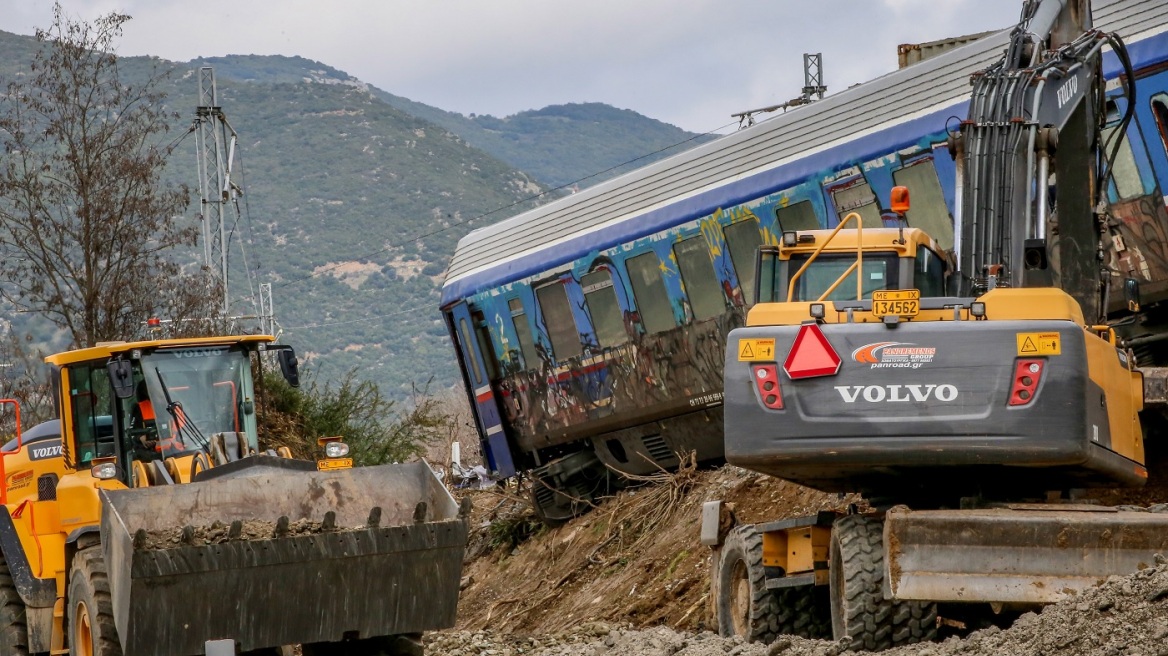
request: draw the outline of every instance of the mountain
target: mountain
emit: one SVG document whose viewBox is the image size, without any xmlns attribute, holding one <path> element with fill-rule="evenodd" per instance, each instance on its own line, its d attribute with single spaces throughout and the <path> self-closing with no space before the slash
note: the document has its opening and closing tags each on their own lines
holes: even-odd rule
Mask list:
<svg viewBox="0 0 1168 656">
<path fill-rule="evenodd" d="M 325 64 L 298 57 L 228 56 L 176 63 L 149 57 L 122 58 L 121 69 L 130 80 L 143 78 L 153 66 L 171 69 L 168 105 L 182 117 L 173 127 L 181 145 L 168 170 L 171 179 L 198 188 L 194 137 L 182 135 L 196 112 L 199 66 L 214 66 L 220 106 L 239 136 L 236 182 L 245 188 L 239 221 L 232 224 L 232 311 L 247 314 L 258 283 L 271 282 L 276 316 L 284 330 L 283 341 L 293 344 L 318 378 L 334 381 L 349 371 L 382 384 L 389 395 L 402 396 L 433 378 L 434 387 L 452 386 L 459 373 L 437 306 L 439 285 L 457 239 L 470 230 L 518 213 L 548 199 L 549 186 L 569 182 L 696 136 L 628 111 L 597 104 L 551 107 L 504 118 L 464 117 L 390 95 Z M 0 33 L 0 84 L 26 70 L 36 44 L 32 38 Z M 197 220 L 198 198 L 193 196 L 187 220 Z M 525 158 L 533 164 L 518 167 L 513 160 Z"/>
<path fill-rule="evenodd" d="M 348 74 L 321 63 L 298 57 L 230 55 L 226 57 L 204 58 L 201 63 L 215 67 L 216 75 L 256 83 L 303 82 L 364 86 L 376 97 L 406 113 L 442 127 L 476 147 L 521 170 L 552 188 L 575 184 L 583 188 L 715 138 L 708 134 L 695 134 L 627 109 L 620 109 L 601 103 L 580 103 L 550 106 L 501 118 L 488 115 L 462 115 L 405 98 L 363 83 Z"/>
</svg>

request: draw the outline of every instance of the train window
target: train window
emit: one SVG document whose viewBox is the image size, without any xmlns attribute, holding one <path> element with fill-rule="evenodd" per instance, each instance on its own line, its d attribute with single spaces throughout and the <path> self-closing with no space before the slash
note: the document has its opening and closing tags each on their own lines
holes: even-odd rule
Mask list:
<svg viewBox="0 0 1168 656">
<path fill-rule="evenodd" d="M 1122 139 L 1119 150 L 1115 159 L 1113 173 L 1112 192 L 1116 194 L 1119 200 L 1126 200 L 1139 197 L 1144 195 L 1143 185 L 1132 147 L 1127 134 L 1125 134 Z M 1103 142 L 1110 153 L 1113 137 L 1118 128 L 1117 125 L 1103 129 Z"/>
<path fill-rule="evenodd" d="M 950 249 L 953 244 L 953 226 L 936 170 L 931 158 L 923 158 L 894 172 L 893 177 L 896 185 L 906 186 L 910 190 L 911 207 L 907 214 L 909 226 L 922 229 L 934 239 L 942 249 Z"/>
<path fill-rule="evenodd" d="M 661 275 L 660 262 L 655 253 L 646 253 L 626 260 L 626 266 L 641 321 L 647 333 L 651 334 L 665 331 L 677 327 L 676 319 Z"/>
<path fill-rule="evenodd" d="M 467 355 L 474 379 L 476 387 L 483 385 L 483 375 L 478 362 L 475 352 L 475 343 L 472 339 L 467 323 L 465 319 L 459 319 L 459 328 L 462 345 Z"/>
<path fill-rule="evenodd" d="M 551 344 L 554 357 L 558 362 L 583 355 L 579 331 L 576 326 L 566 288 L 564 284 L 558 282 L 538 288 L 536 294 Z"/>
<path fill-rule="evenodd" d="M 673 248 L 695 320 L 700 321 L 723 315 L 726 311 L 725 296 L 711 261 L 709 244 L 703 235 L 677 242 Z"/>
<path fill-rule="evenodd" d="M 763 243 L 758 221 L 754 219 L 747 219 L 724 227 L 723 231 L 734 268 L 737 275 L 740 287 L 747 304 L 752 303 L 754 296 L 756 257 L 757 248 Z"/>
<path fill-rule="evenodd" d="M 604 267 L 582 277 L 581 282 L 586 304 L 589 310 L 598 343 L 602 347 L 613 347 L 628 342 L 628 335 L 623 322 L 622 313 L 614 288 L 611 272 Z"/>
<path fill-rule="evenodd" d="M 816 230 L 821 227 L 813 205 L 810 201 L 806 200 L 782 207 L 776 207 L 775 212 L 780 231 Z"/>
<path fill-rule="evenodd" d="M 534 342 L 522 303 L 518 298 L 509 299 L 509 307 L 514 329 L 518 339 L 525 368 L 530 369 L 536 368 L 540 361 L 534 346 Z"/>
<path fill-rule="evenodd" d="M 860 214 L 862 225 L 866 228 L 883 228 L 883 223 L 879 206 L 869 184 L 861 178 L 852 183 L 832 190 L 831 194 L 841 222 L 850 213 L 854 211 Z M 851 223 L 848 228 L 855 227 Z"/>
<path fill-rule="evenodd" d="M 1151 98 L 1151 105 L 1161 142 L 1166 154 L 1168 154 L 1168 93 L 1159 93 Z"/>
<path fill-rule="evenodd" d="M 916 254 L 914 285 L 919 290 L 922 297 L 939 297 L 944 295 L 944 267 L 941 258 L 929 249 L 920 246 Z"/>
</svg>

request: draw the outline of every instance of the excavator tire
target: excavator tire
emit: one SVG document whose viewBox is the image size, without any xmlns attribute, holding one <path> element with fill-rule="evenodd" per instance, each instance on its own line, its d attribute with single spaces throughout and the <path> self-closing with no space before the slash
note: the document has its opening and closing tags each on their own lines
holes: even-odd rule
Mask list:
<svg viewBox="0 0 1168 656">
<path fill-rule="evenodd" d="M 409 634 L 340 642 L 326 643 L 316 643 L 302 645 L 302 656 L 424 656 L 424 648 L 421 634 Z"/>
<path fill-rule="evenodd" d="M 25 656 L 29 655 L 28 646 L 28 636 L 25 606 L 18 593 L 5 560 L 0 555 L 0 654 L 19 656 Z"/>
<path fill-rule="evenodd" d="M 749 641 L 771 642 L 780 632 L 780 611 L 777 598 L 765 585 L 765 577 L 762 562 L 762 538 L 752 525 L 742 525 L 732 530 L 727 536 L 721 550 L 718 571 L 718 598 L 716 602 L 719 633 L 725 637 L 739 636 Z"/>
<path fill-rule="evenodd" d="M 779 633 L 815 639 L 830 639 L 832 634 L 830 604 L 827 598 L 827 589 L 821 586 L 802 586 L 773 591 L 779 610 Z"/>
<path fill-rule="evenodd" d="M 892 647 L 892 602 L 883 597 L 883 566 L 882 521 L 878 518 L 855 515 L 838 518 L 833 527 L 830 552 L 830 579 L 833 637 L 850 649 L 876 651 Z"/>
<path fill-rule="evenodd" d="M 114 623 L 113 610 L 107 573 L 100 544 L 77 551 L 72 563 L 68 595 L 68 611 L 70 656 L 122 656 L 121 646 Z"/>
<path fill-rule="evenodd" d="M 884 562 L 882 520 L 878 517 L 850 515 L 838 519 L 833 526 L 830 554 L 830 585 L 833 637 L 848 649 L 878 651 L 897 645 L 913 643 L 934 638 L 936 634 L 936 604 L 921 602 L 894 601 L 884 597 Z"/>
</svg>

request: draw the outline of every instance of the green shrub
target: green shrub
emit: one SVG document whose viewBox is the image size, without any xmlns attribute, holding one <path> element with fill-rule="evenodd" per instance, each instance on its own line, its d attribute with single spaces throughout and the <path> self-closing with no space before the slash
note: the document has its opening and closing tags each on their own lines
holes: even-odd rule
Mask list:
<svg viewBox="0 0 1168 656">
<path fill-rule="evenodd" d="M 438 400 L 427 395 L 428 385 L 420 391 L 415 387 L 410 401 L 402 407 L 394 400 L 386 397 L 376 383 L 358 379 L 356 369 L 352 369 L 336 383 L 319 384 L 314 380 L 303 383 L 300 388 L 291 388 L 276 371 L 265 371 L 260 398 L 261 447 L 289 446 L 297 457 L 314 460 L 321 452 L 316 440 L 321 437 L 340 436 L 350 447 L 350 454 L 356 465 L 373 465 L 404 461 L 421 456 L 429 445 L 448 434 L 454 418 L 444 410 Z"/>
</svg>

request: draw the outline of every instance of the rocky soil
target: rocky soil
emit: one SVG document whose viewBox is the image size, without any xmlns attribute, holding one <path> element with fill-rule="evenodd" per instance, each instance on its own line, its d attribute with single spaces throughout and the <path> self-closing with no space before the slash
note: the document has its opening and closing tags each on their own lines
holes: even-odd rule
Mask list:
<svg viewBox="0 0 1168 656">
<path fill-rule="evenodd" d="M 321 522 L 305 520 L 289 521 L 286 526 L 266 521 L 251 520 L 240 523 L 238 527 L 233 528 L 232 524 L 217 522 L 209 526 L 185 526 L 150 532 L 143 531 L 134 538 L 135 548 L 148 551 L 174 548 L 184 546 L 206 546 L 237 540 L 253 540 L 306 535 L 326 531 Z"/>
<path fill-rule="evenodd" d="M 648 485 L 618 493 L 584 516 L 555 529 L 541 528 L 515 490 L 468 493 L 475 506 L 457 628 L 428 636 L 428 654 L 458 656 L 558 655 L 683 656 L 788 654 L 792 656 L 841 656 L 845 648 L 833 642 L 783 637 L 770 646 L 719 637 L 709 597 L 710 550 L 699 543 L 700 511 L 703 501 L 718 499 L 731 503 L 739 522 L 749 523 L 865 505 L 858 497 L 829 495 L 729 466 L 714 470 L 662 474 Z M 1025 613 L 1012 623 L 971 632 L 944 626 L 949 636 L 941 642 L 897 648 L 885 654 L 931 656 L 1010 654 L 1045 655 L 1168 656 L 1168 565 L 1159 557 L 1156 565 L 1127 577 L 1114 577 L 1098 587 L 1036 613 Z M 1092 496 L 1105 504 L 1151 506 L 1168 502 L 1168 457 L 1157 443 L 1149 486 L 1136 490 L 1101 491 Z"/>
<path fill-rule="evenodd" d="M 1168 656 L 1168 566 L 1160 558 L 1158 564 L 1128 577 L 1114 577 L 1097 587 L 1038 612 L 1024 614 L 1007 629 L 992 627 L 961 637 L 951 637 L 941 642 L 905 646 L 882 652 L 888 656 L 967 656 L 1093 654 L 1112 656 Z M 491 631 L 458 631 L 429 635 L 427 653 L 433 656 L 578 656 L 840 656 L 850 653 L 833 642 L 784 637 L 769 645 L 744 643 L 739 639 L 725 639 L 708 632 L 679 631 L 663 626 L 635 630 L 631 625 L 589 621 L 569 631 L 532 635 Z"/>
</svg>

